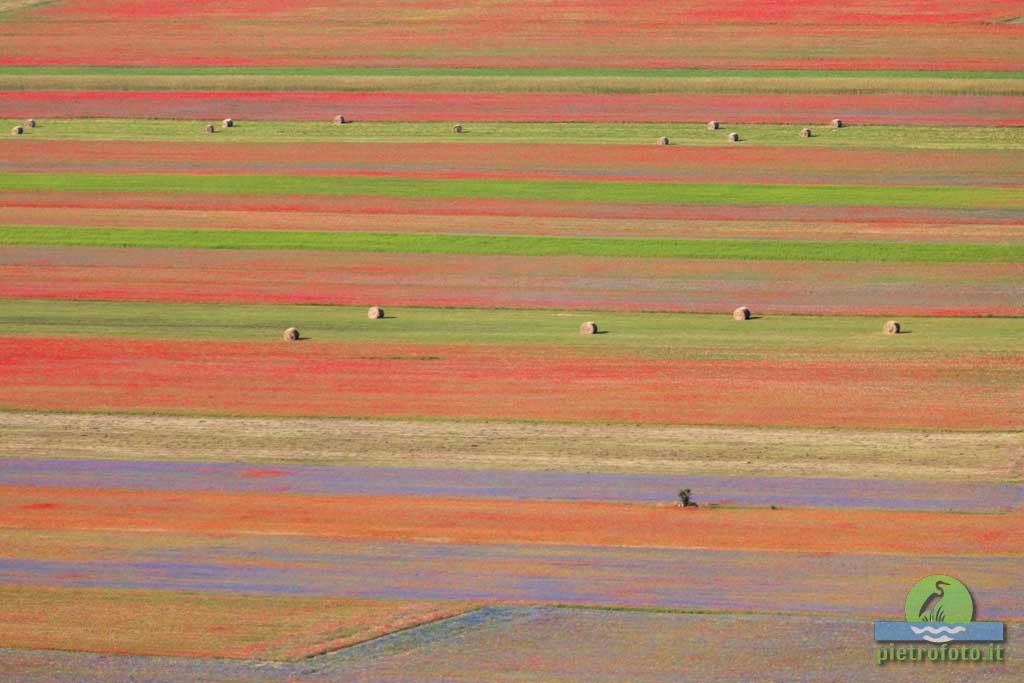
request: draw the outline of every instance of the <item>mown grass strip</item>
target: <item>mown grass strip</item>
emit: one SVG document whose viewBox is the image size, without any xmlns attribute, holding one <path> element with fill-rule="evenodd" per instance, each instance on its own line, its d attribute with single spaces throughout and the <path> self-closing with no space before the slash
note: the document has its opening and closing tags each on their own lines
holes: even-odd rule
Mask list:
<svg viewBox="0 0 1024 683">
<path fill-rule="evenodd" d="M 24 136 L 0 138 L 0 146 L 38 140 L 169 141 L 215 144 L 241 142 L 368 142 L 473 144 L 480 143 L 654 144 L 661 135 L 667 135 L 674 145 L 763 145 L 826 148 L 938 149 L 951 150 L 1024 150 L 1024 127 L 997 127 L 848 125 L 838 130 L 829 128 L 826 122 L 810 123 L 816 135 L 807 139 L 799 137 L 800 124 L 739 124 L 723 121 L 723 130 L 709 131 L 704 123 L 565 123 L 543 122 L 463 122 L 463 134 L 454 136 L 448 124 L 436 122 L 355 122 L 340 126 L 328 121 L 258 121 L 236 120 L 236 127 L 210 136 L 203 131 L 209 121 L 178 119 L 80 119 L 38 119 L 38 128 L 26 129 Z M 742 143 L 726 142 L 726 129 L 740 131 Z M 7 128 L 24 123 L 24 119 L 0 119 L 0 126 Z"/>
<path fill-rule="evenodd" d="M 768 351 L 780 357 L 799 357 L 807 352 L 835 357 L 889 356 L 920 360 L 920 354 L 1020 354 L 1021 318 L 899 317 L 908 334 L 892 337 L 882 334 L 883 316 L 820 316 L 765 315 L 747 324 L 736 324 L 727 309 L 720 314 L 557 310 L 387 307 L 388 318 L 382 321 L 368 320 L 365 306 L 64 300 L 42 299 L 0 299 L 0 327 L 9 335 L 62 335 L 175 339 L 260 340 L 279 341 L 281 331 L 293 324 L 314 341 L 381 342 L 439 344 L 564 344 L 593 349 L 595 338 L 578 334 L 579 322 L 595 319 L 609 334 L 599 336 L 601 352 L 622 352 L 675 358 L 763 358 Z"/>
<path fill-rule="evenodd" d="M 2 173 L 0 177 L 0 190 L 34 191 L 38 190 L 242 194 L 302 194 L 453 198 L 472 198 L 714 205 L 774 205 L 984 208 L 1024 208 L 1024 193 L 1016 188 L 964 186 L 904 186 L 708 183 L 461 178 L 447 179 L 349 175 L 323 176 L 224 174 Z"/>
<path fill-rule="evenodd" d="M 485 255 L 548 256 L 572 255 L 594 257 L 716 259 L 869 262 L 948 262 L 971 263 L 1024 262 L 1024 244 L 917 243 L 913 242 L 852 242 L 738 239 L 595 238 L 545 236 L 414 233 L 184 229 L 108 228 L 56 226 L 0 226 L 0 245 L 86 246 L 101 247 L 306 250 L 318 251 Z"/>
</svg>

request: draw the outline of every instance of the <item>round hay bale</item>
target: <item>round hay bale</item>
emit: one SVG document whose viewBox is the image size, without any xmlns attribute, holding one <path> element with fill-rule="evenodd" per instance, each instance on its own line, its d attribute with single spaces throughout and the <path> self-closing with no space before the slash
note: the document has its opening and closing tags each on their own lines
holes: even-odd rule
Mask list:
<svg viewBox="0 0 1024 683">
<path fill-rule="evenodd" d="M 383 308 L 377 306 L 373 306 L 368 309 L 368 315 L 367 313 L 369 319 L 381 319 L 385 317 L 385 312 Z"/>
<path fill-rule="evenodd" d="M 300 336 L 299 330 L 294 327 L 289 327 L 284 331 L 283 336 L 284 340 L 289 341 L 295 341 L 299 340 Z"/>
<path fill-rule="evenodd" d="M 842 120 L 838 118 L 836 118 L 831 121 L 831 126 L 834 128 L 842 128 L 844 124 Z"/>
<path fill-rule="evenodd" d="M 211 134 L 215 132 L 215 128 L 213 124 L 207 124 L 205 127 L 205 132 L 209 134 Z"/>
<path fill-rule="evenodd" d="M 455 124 L 452 129 L 454 133 L 458 134 L 463 132 L 463 126 L 460 124 Z"/>
<path fill-rule="evenodd" d="M 894 320 L 890 320 L 885 323 L 884 328 L 884 332 L 889 335 L 895 335 L 900 333 L 901 329 L 900 323 Z"/>
<path fill-rule="evenodd" d="M 715 120 L 714 120 L 707 122 L 707 129 L 710 130 L 718 130 L 719 128 L 719 122 Z"/>
<path fill-rule="evenodd" d="M 738 142 L 740 139 L 739 135 L 735 132 L 730 132 L 727 137 L 727 139 L 731 142 Z"/>
<path fill-rule="evenodd" d="M 222 124 L 223 128 L 230 128 L 234 126 L 234 122 L 232 118 L 227 118 L 222 121 Z"/>
<path fill-rule="evenodd" d="M 346 122 L 346 118 L 342 115 L 338 115 L 334 117 L 334 122 L 339 125 L 345 124 Z"/>
<path fill-rule="evenodd" d="M 25 125 L 29 128 L 34 128 L 38 125 L 35 119 L 30 118 L 26 120 Z"/>
<path fill-rule="evenodd" d="M 742 306 L 735 309 L 732 314 L 734 320 L 742 321 L 749 320 L 751 316 L 751 313 L 748 307 Z"/>
<path fill-rule="evenodd" d="M 800 136 L 804 138 L 808 138 L 812 137 L 813 134 L 810 128 L 803 128 L 800 132 Z"/>
<path fill-rule="evenodd" d="M 579 328 L 580 334 L 586 335 L 590 335 L 597 334 L 598 328 L 595 322 L 591 321 L 583 322 Z"/>
<path fill-rule="evenodd" d="M 667 136 L 663 136 L 659 138 L 658 143 L 660 145 L 669 145 L 670 141 L 668 137 Z"/>
<path fill-rule="evenodd" d="M 22 127 L 20 126 L 14 126 L 11 131 L 12 135 L 22 135 L 24 131 Z"/>
</svg>

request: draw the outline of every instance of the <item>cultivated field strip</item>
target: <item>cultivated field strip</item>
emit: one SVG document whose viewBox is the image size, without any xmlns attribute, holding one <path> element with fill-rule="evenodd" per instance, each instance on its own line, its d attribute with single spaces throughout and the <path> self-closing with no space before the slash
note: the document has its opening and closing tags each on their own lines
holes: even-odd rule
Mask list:
<svg viewBox="0 0 1024 683">
<path fill-rule="evenodd" d="M 230 131 L 244 139 L 231 144 L 196 145 L 192 140 L 147 141 L 113 147 L 109 142 L 89 140 L 72 141 L 45 139 L 51 128 L 59 132 L 65 122 L 45 122 L 44 127 L 33 130 L 31 138 L 5 143 L 0 173 L 188 173 L 215 174 L 368 175 L 437 178 L 559 179 L 601 181 L 688 182 L 798 183 L 813 185 L 955 185 L 1019 187 L 1024 181 L 1024 163 L 1019 152 L 1003 150 L 956 150 L 860 148 L 836 146 L 838 138 L 857 131 L 822 129 L 822 140 L 810 138 L 805 146 L 774 146 L 672 145 L 667 148 L 653 144 L 497 143 L 482 145 L 427 142 L 414 143 L 333 141 L 312 146 L 299 142 L 246 142 L 249 130 Z M 715 134 L 705 131 L 709 143 Z"/>
<path fill-rule="evenodd" d="M 0 679 L 141 680 L 863 680 L 877 678 L 870 621 L 900 617 L 908 585 L 933 572 L 953 573 L 971 587 L 979 618 L 1021 625 L 1024 479 L 1024 77 L 1020 2 L 806 2 L 684 3 L 523 0 L 513 4 L 313 0 L 0 2 L 0 380 L 0 649 Z M 886 668 L 893 680 L 1018 680 L 1020 658 L 999 666 Z"/>
<path fill-rule="evenodd" d="M 198 67 L 253 66 L 461 67 L 718 68 L 1009 70 L 1019 69 L 1020 6 L 1017 2 L 969 0 L 898 8 L 877 0 L 843 8 L 824 1 L 779 4 L 765 0 L 730 6 L 728 12 L 690 0 L 665 11 L 664 3 L 586 0 L 568 10 L 540 0 L 530 0 L 502 7 L 460 8 L 457 12 L 430 2 L 358 5 L 332 0 L 313 4 L 295 0 L 223 6 L 203 4 L 203 22 L 194 21 L 194 5 L 165 4 L 153 11 L 116 13 L 107 2 L 72 0 L 59 3 L 14 2 L 14 11 L 5 16 L 5 65 Z"/>
<path fill-rule="evenodd" d="M 80 193 L 47 193 L 35 196 L 37 203 L 31 205 L 22 194 L 0 192 L 8 201 L 0 210 L 0 225 L 69 226 L 105 228 L 181 228 L 233 230 L 281 230 L 396 233 L 401 232 L 489 235 L 538 235 L 580 237 L 707 238 L 753 239 L 911 242 L 924 243 L 987 243 L 1018 244 L 1024 240 L 1024 232 L 1016 220 L 961 222 L 947 220 L 901 219 L 876 217 L 874 221 L 823 219 L 792 217 L 787 220 L 735 219 L 692 216 L 684 220 L 648 217 L 614 218 L 572 216 L 516 215 L 467 211 L 460 213 L 415 213 L 411 203 L 405 203 L 406 214 L 374 212 L 351 201 L 347 212 L 319 210 L 312 204 L 300 211 L 258 206 L 250 209 L 189 206 L 171 209 L 156 202 L 148 208 L 139 205 L 119 208 L 98 208 L 102 193 L 86 202 Z M 137 200 L 154 197 L 147 194 Z"/>
<path fill-rule="evenodd" d="M 737 360 L 724 358 L 699 359 L 598 355 L 593 348 L 567 350 L 556 345 L 367 343 L 307 342 L 293 347 L 277 341 L 244 342 L 25 336 L 7 338 L 0 378 L 19 391 L 0 398 L 2 409 L 73 410 L 87 405 L 93 411 L 193 414 L 532 420 L 787 426 L 986 430 L 1018 428 L 1022 390 L 1020 354 L 970 353 L 954 358 L 942 353 L 894 363 L 893 359 L 837 357 L 824 349 L 808 357 L 745 359 L 745 375 L 736 376 Z M 949 387 L 971 386 L 973 411 L 963 412 L 959 398 Z M 276 388 L 286 384 L 303 387 L 299 395 L 284 394 Z M 391 379 L 385 392 L 376 377 L 382 374 Z"/>
<path fill-rule="evenodd" d="M 709 111 L 724 120 L 742 123 L 826 124 L 839 113 L 868 125 L 899 125 L 909 120 L 922 125 L 963 126 L 1019 126 L 1024 124 L 1024 95 L 929 95 L 853 94 L 809 95 L 804 93 L 718 94 L 662 93 L 633 94 L 456 92 L 452 93 L 414 92 L 249 91 L 45 90 L 0 90 L 0 117 L 13 117 L 30 110 L 41 118 L 219 118 L 223 112 L 241 109 L 249 120 L 280 120 L 288 118 L 329 121 L 342 108 L 346 116 L 358 121 L 428 121 L 641 122 L 691 122 L 707 120 Z"/>
<path fill-rule="evenodd" d="M 824 666 L 804 676 L 793 670 L 809 668 L 807 656 L 829 662 L 827 671 L 848 680 L 867 678 L 877 673 L 877 664 L 861 655 L 863 633 L 872 626 L 869 619 L 819 616 L 707 614 L 545 607 L 491 607 L 293 664 L 229 660 L 32 650 L 0 649 L 0 657 L 40 682 L 63 681 L 66 674 L 78 681 L 106 681 L 112 671 L 127 672 L 141 679 L 158 678 L 169 681 L 205 679 L 259 682 L 337 680 L 395 683 L 410 680 L 410 668 L 420 681 L 500 681 L 512 674 L 521 679 L 572 680 L 584 668 L 589 675 L 652 683 L 673 679 L 682 670 L 700 668 L 702 680 L 726 682 L 768 676 L 795 681 L 816 681 Z M 981 675 L 992 681 L 1017 681 L 1021 676 L 1019 660 L 1011 660 L 1005 666 L 977 665 L 968 672 L 956 669 L 929 673 L 934 680 L 967 682 Z M 917 681 L 920 670 L 891 668 L 887 672 L 887 681 Z M 1005 626 L 1011 638 L 1020 628 L 1013 621 Z M 728 642 L 718 642 L 713 633 L 730 632 Z M 795 641 L 803 648 L 798 657 L 791 650 Z M 577 656 L 566 662 L 564 651 L 572 650 Z"/>
<path fill-rule="evenodd" d="M 0 582 L 60 587 L 96 586 L 183 590 L 426 600 L 492 601 L 501 603 L 596 604 L 611 606 L 810 613 L 878 618 L 892 613 L 904 596 L 901 590 L 937 565 L 955 562 L 964 581 L 983 588 L 972 591 L 978 604 L 984 604 L 987 618 L 1019 621 L 1024 613 L 1015 585 L 1021 555 L 906 554 L 793 552 L 670 548 L 625 548 L 498 543 L 494 544 L 351 540 L 282 535 L 225 536 L 206 533 L 193 535 L 139 534 L 115 530 L 89 534 L 66 530 L 50 530 L 51 538 L 61 540 L 59 556 L 17 542 L 28 533 L 7 529 L 3 539 L 11 550 L 0 561 Z"/>
<path fill-rule="evenodd" d="M 218 471 L 214 463 L 237 463 L 247 471 L 280 474 L 295 466 L 343 466 L 341 481 L 363 486 L 407 466 L 427 487 L 431 469 L 457 472 L 467 486 L 479 478 L 478 469 L 499 483 L 509 477 L 521 483 L 536 477 L 557 479 L 563 492 L 615 475 L 640 475 L 644 481 L 737 479 L 725 499 L 739 495 L 737 471 L 764 484 L 766 497 L 778 496 L 786 487 L 785 477 L 797 482 L 815 478 L 826 489 L 843 495 L 827 499 L 827 506 L 870 500 L 869 507 L 900 506 L 913 499 L 915 506 L 928 507 L 958 500 L 952 507 L 995 506 L 1005 501 L 1006 488 L 981 488 L 984 494 L 969 500 L 974 483 L 1019 483 L 1024 473 L 1024 436 L 1019 433 L 739 428 L 650 425 L 443 421 L 361 420 L 198 417 L 120 414 L 0 412 L 0 452 L 9 473 L 22 458 L 77 460 L 76 468 L 96 467 L 88 461 L 148 461 L 180 466 L 185 461 Z M 913 492 L 931 490 L 931 482 L 941 486 L 951 478 L 961 483 L 928 502 Z M 863 487 L 854 493 L 841 479 L 863 480 Z M 244 477 L 253 487 L 268 483 L 259 477 Z M 162 465 L 139 465 L 134 471 L 142 478 L 147 468 Z M 630 488 L 617 486 L 614 496 L 624 496 Z M 805 487 L 799 498 L 817 495 Z M 901 492 L 883 502 L 885 491 Z M 354 480 L 352 472 L 367 473 Z M 561 480 L 556 473 L 572 473 Z"/>
<path fill-rule="evenodd" d="M 403 121 L 349 121 L 339 126 L 331 120 L 339 113 L 315 120 L 239 118 L 231 129 L 214 128 L 215 135 L 204 132 L 210 118 L 110 118 L 36 118 L 36 126 L 26 130 L 16 139 L 3 138 L 0 143 L 17 155 L 18 145 L 30 148 L 40 143 L 61 141 L 74 147 L 83 142 L 202 143 L 203 149 L 216 150 L 218 145 L 316 143 L 396 143 L 413 146 L 442 143 L 454 149 L 446 153 L 457 154 L 460 146 L 513 144 L 524 145 L 547 144 L 580 147 L 599 145 L 610 155 L 622 154 L 621 145 L 660 146 L 663 158 L 675 156 L 679 146 L 711 147 L 727 155 L 755 145 L 810 150 L 862 149 L 890 153 L 894 150 L 975 151 L 1010 151 L 1024 148 L 1024 128 L 1017 126 L 956 126 L 901 123 L 871 126 L 846 118 L 841 129 L 832 128 L 829 120 L 774 124 L 720 120 L 718 129 L 710 129 L 705 122 L 659 121 L 655 122 L 464 121 L 461 134 L 454 134 L 450 120 L 431 122 Z M 26 122 L 20 110 L 0 122 L 12 126 Z M 734 143 L 727 140 L 726 133 L 737 123 L 741 139 Z M 812 136 L 806 139 L 798 134 L 805 123 L 812 124 Z M 304 151 L 314 159 L 319 157 L 318 147 Z M 669 136 L 670 145 L 657 145 L 660 136 Z M 129 153 L 130 147 L 111 153 L 116 157 Z"/>
<path fill-rule="evenodd" d="M 670 503 L 657 505 L 602 501 L 521 500 L 389 493 L 376 495 L 299 494 L 288 492 L 186 491 L 106 488 L 82 489 L 50 484 L 42 487 L 4 485 L 0 516 L 5 528 L 20 531 L 62 529 L 86 533 L 119 529 L 144 534 L 211 534 L 242 539 L 252 536 L 302 536 L 372 542 L 430 542 L 460 544 L 518 543 L 543 546 L 556 544 L 613 548 L 661 548 L 787 552 L 910 554 L 926 550 L 939 555 L 960 552 L 966 557 L 1021 554 L 1024 532 L 1020 527 L 1022 513 L 1015 511 L 992 514 L 962 514 L 924 511 L 814 508 L 682 508 Z M 888 525 L 901 526 L 900 536 L 876 533 Z M 54 557 L 53 553 L 35 544 L 33 554 Z M 971 552 L 962 551 L 964 539 L 971 539 Z"/>
<path fill-rule="evenodd" d="M 4 458 L 0 463 L 0 486 L 49 487 L 58 471 L 61 484 L 74 488 L 125 488 L 154 491 L 206 491 L 364 496 L 369 495 L 402 495 L 527 500 L 563 500 L 665 503 L 671 499 L 682 480 L 679 475 L 647 475 L 594 472 L 578 473 L 534 471 L 441 469 L 421 467 L 358 467 L 342 468 L 294 465 L 262 466 L 240 463 L 189 463 L 165 461 L 37 458 Z M 798 507 L 991 512 L 1020 509 L 1024 503 L 1024 484 L 962 483 L 954 489 L 939 481 L 845 479 L 776 477 L 712 476 L 687 474 L 684 483 L 699 492 L 704 505 L 739 507 Z"/>
</svg>

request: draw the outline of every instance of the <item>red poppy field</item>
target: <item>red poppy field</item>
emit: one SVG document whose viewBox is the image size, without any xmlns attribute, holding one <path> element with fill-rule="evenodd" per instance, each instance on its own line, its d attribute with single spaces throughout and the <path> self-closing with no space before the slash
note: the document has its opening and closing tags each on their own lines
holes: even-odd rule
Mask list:
<svg viewBox="0 0 1024 683">
<path fill-rule="evenodd" d="M 569 353 L 545 345 L 522 348 L 508 345 L 334 344 L 307 343 L 298 351 L 276 343 L 204 342 L 199 346 L 189 341 L 8 337 L 2 377 L 6 385 L 20 388 L 0 403 L 6 409 L 67 410 L 87 400 L 92 410 L 277 415 L 612 421 L 703 424 L 990 429 L 1014 428 L 1022 398 L 1022 356 L 970 354 L 954 359 L 941 355 L 914 361 L 851 359 L 822 352 L 809 358 L 670 360 L 602 354 L 575 349 Z M 941 388 L 959 383 L 973 387 L 971 412 Z M 298 397 L 274 390 L 291 382 L 303 388 Z M 380 387 L 381 376 L 389 378 L 387 388 Z M 740 366 L 745 376 L 734 376 Z"/>
<path fill-rule="evenodd" d="M 0 680 L 59 681 L 782 680 L 1020 680 L 1024 475 L 1024 21 L 1018 2 L 642 2 L 320 2 L 0 0 L 0 486 Z M 971 589 L 975 620 L 1006 623 L 1005 661 L 876 664 L 873 620 L 902 620 L 908 589 L 931 574 L 954 576 Z"/>
</svg>

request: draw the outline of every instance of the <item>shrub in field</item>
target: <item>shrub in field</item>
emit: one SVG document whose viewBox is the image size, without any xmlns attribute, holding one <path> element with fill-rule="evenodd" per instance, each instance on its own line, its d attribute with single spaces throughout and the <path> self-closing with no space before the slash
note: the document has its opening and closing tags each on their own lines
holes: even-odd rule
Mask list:
<svg viewBox="0 0 1024 683">
<path fill-rule="evenodd" d="M 698 507 L 698 504 L 692 500 L 692 491 L 688 488 L 678 490 L 679 505 L 683 507 Z"/>
</svg>

